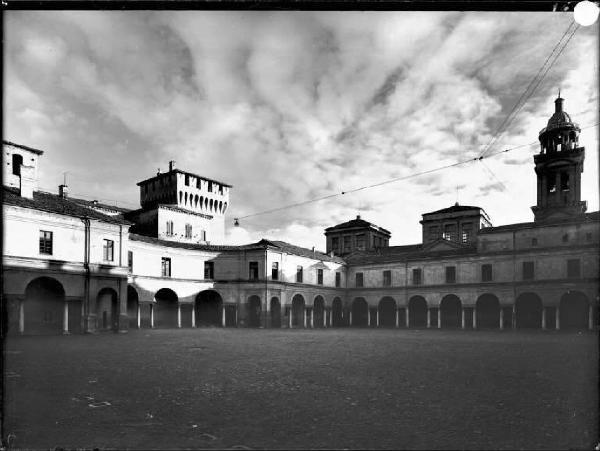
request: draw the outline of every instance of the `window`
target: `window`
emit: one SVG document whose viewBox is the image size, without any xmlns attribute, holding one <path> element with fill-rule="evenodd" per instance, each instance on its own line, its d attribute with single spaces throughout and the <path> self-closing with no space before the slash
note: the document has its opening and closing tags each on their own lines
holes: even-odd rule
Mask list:
<svg viewBox="0 0 600 451">
<path fill-rule="evenodd" d="M 343 239 L 344 252 L 350 252 L 351 250 L 351 237 L 349 236 L 344 236 Z"/>
<path fill-rule="evenodd" d="M 569 241 L 569 236 L 568 234 L 564 234 L 562 237 L 562 242 L 565 243 Z"/>
<path fill-rule="evenodd" d="M 568 260 L 567 261 L 567 277 L 570 278 L 579 278 L 581 273 L 580 264 L 580 260 L 578 259 L 570 259 Z"/>
<path fill-rule="evenodd" d="M 303 267 L 301 266 L 297 266 L 296 278 L 296 282 L 303 282 Z"/>
<path fill-rule="evenodd" d="M 531 245 L 532 247 L 536 247 L 538 245 L 538 241 L 537 238 L 532 238 L 531 241 Z"/>
<path fill-rule="evenodd" d="M 40 230 L 39 243 L 39 250 L 40 254 L 52 255 L 53 251 L 53 232 L 49 231 L 44 231 Z"/>
<path fill-rule="evenodd" d="M 189 238 L 188 239 L 192 238 L 192 225 L 190 224 L 186 224 L 185 227 L 185 238 Z"/>
<path fill-rule="evenodd" d="M 560 184 L 561 182 L 561 191 L 569 191 L 570 187 L 569 178 L 569 174 L 565 172 L 562 172 L 561 175 L 560 180 L 561 178 Z"/>
<path fill-rule="evenodd" d="M 341 274 L 340 272 L 336 272 L 335 277 L 335 285 L 336 287 L 340 287 L 341 285 Z"/>
<path fill-rule="evenodd" d="M 103 242 L 103 260 L 108 261 L 113 261 L 114 259 L 114 241 L 106 239 L 104 239 Z"/>
<path fill-rule="evenodd" d="M 472 230 L 472 224 L 470 223 L 465 223 L 463 224 L 462 225 L 462 234 L 461 239 L 463 244 L 469 243 L 470 241 L 471 234 Z"/>
<path fill-rule="evenodd" d="M 455 283 L 456 281 L 456 267 L 454 266 L 449 266 L 445 268 L 446 277 L 445 279 L 446 283 Z"/>
<path fill-rule="evenodd" d="M 359 250 L 365 250 L 366 246 L 365 235 L 363 234 L 361 234 L 356 236 L 356 249 Z"/>
<path fill-rule="evenodd" d="M 332 250 L 335 251 L 339 251 L 339 238 L 337 237 L 333 237 L 331 242 Z"/>
<path fill-rule="evenodd" d="M 133 266 L 133 253 L 132 251 L 128 251 L 128 268 L 129 272 L 132 272 Z"/>
<path fill-rule="evenodd" d="M 196 181 L 196 187 L 197 189 L 201 189 L 201 179 L 197 178 Z"/>
<path fill-rule="evenodd" d="M 278 280 L 278 275 L 279 271 L 278 262 L 273 262 L 272 265 L 272 279 L 274 280 Z"/>
<path fill-rule="evenodd" d="M 259 274 L 258 262 L 249 262 L 249 279 L 252 280 L 258 280 L 258 272 Z"/>
<path fill-rule="evenodd" d="M 13 175 L 21 176 L 21 166 L 23 162 L 23 158 L 22 156 L 17 154 L 13 154 L 12 157 L 12 169 Z"/>
<path fill-rule="evenodd" d="M 208 191 L 211 192 L 212 192 L 212 188 L 213 186 L 211 181 L 209 181 L 208 184 Z"/>
<path fill-rule="evenodd" d="M 214 262 L 205 262 L 204 265 L 204 279 L 214 279 Z"/>
<path fill-rule="evenodd" d="M 490 264 L 483 264 L 481 268 L 481 279 L 483 282 L 487 282 L 492 281 L 492 265 Z"/>
<path fill-rule="evenodd" d="M 206 241 L 206 232 L 207 231 L 203 230 L 201 232 L 201 239 L 202 241 Z"/>
<path fill-rule="evenodd" d="M 190 185 L 190 178 L 188 174 L 185 174 L 185 185 L 188 186 Z"/>
<path fill-rule="evenodd" d="M 437 226 L 430 226 L 429 229 L 429 238 L 432 240 L 434 240 L 438 238 L 439 234 L 439 227 Z"/>
<path fill-rule="evenodd" d="M 522 267 L 523 276 L 523 280 L 530 280 L 534 279 L 534 262 L 528 261 L 527 262 L 523 262 Z"/>
<path fill-rule="evenodd" d="M 166 224 L 166 235 L 169 236 L 173 236 L 173 232 L 174 228 L 173 225 L 173 221 L 167 221 Z"/>
<path fill-rule="evenodd" d="M 383 271 L 383 285 L 386 286 L 391 286 L 391 271 L 389 270 L 385 270 L 387 271 Z"/>
<path fill-rule="evenodd" d="M 317 284 L 322 285 L 323 285 L 323 269 L 317 269 Z"/>
<path fill-rule="evenodd" d="M 356 280 L 356 287 L 363 287 L 363 273 L 361 272 L 357 272 L 355 276 Z"/>
<path fill-rule="evenodd" d="M 547 190 L 550 194 L 556 192 L 556 173 L 552 172 L 549 172 L 547 178 Z"/>
<path fill-rule="evenodd" d="M 161 273 L 162 277 L 171 277 L 171 258 L 164 257 L 162 258 L 161 267 Z"/>
<path fill-rule="evenodd" d="M 456 225 L 454 224 L 446 224 L 444 227 L 443 239 L 450 241 L 456 241 Z"/>
<path fill-rule="evenodd" d="M 422 283 L 422 273 L 420 268 L 416 268 L 412 270 L 412 275 L 413 285 L 421 285 Z"/>
</svg>

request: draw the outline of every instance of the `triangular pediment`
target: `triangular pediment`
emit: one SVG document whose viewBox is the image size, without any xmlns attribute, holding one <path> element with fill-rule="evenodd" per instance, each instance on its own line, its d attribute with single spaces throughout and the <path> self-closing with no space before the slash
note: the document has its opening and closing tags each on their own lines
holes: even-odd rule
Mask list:
<svg viewBox="0 0 600 451">
<path fill-rule="evenodd" d="M 423 251 L 427 252 L 440 251 L 446 251 L 450 250 L 463 249 L 465 246 L 456 242 L 443 239 L 444 238 L 439 238 L 439 239 L 423 245 Z"/>
</svg>

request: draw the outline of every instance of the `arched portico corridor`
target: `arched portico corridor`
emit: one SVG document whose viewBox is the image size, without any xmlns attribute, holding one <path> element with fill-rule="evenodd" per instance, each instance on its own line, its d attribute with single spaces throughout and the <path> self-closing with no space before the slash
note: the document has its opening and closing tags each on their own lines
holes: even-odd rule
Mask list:
<svg viewBox="0 0 600 451">
<path fill-rule="evenodd" d="M 133 329 L 141 327 L 141 307 L 139 301 L 139 296 L 137 291 L 132 285 L 128 285 L 127 290 L 127 311 L 129 322 L 129 328 Z"/>
<path fill-rule="evenodd" d="M 495 295 L 488 293 L 479 296 L 476 302 L 476 327 L 482 329 L 495 329 L 500 327 L 500 304 L 498 299 Z"/>
<path fill-rule="evenodd" d="M 298 328 L 306 327 L 305 322 L 305 301 L 302 295 L 297 294 L 292 298 L 291 317 L 291 327 Z"/>
<path fill-rule="evenodd" d="M 343 318 L 343 307 L 341 299 L 337 297 L 333 299 L 331 313 L 332 317 L 331 322 L 333 327 L 341 327 L 344 325 Z"/>
<path fill-rule="evenodd" d="M 152 307 L 153 309 L 153 325 L 157 328 L 174 328 L 178 327 L 178 296 L 172 289 L 164 288 L 157 291 L 154 297 L 155 303 Z"/>
<path fill-rule="evenodd" d="M 593 317 L 593 312 L 589 300 L 582 292 L 576 291 L 569 291 L 561 297 L 559 308 L 559 325 L 561 330 L 582 330 L 594 328 L 591 320 Z"/>
<path fill-rule="evenodd" d="M 325 321 L 325 302 L 322 296 L 319 295 L 315 297 L 313 304 L 313 309 L 312 326 L 315 328 L 322 328 L 326 326 Z"/>
<path fill-rule="evenodd" d="M 222 297 L 216 290 L 204 290 L 197 295 L 194 303 L 195 325 L 196 327 L 217 326 L 222 326 L 224 313 Z"/>
<path fill-rule="evenodd" d="M 65 325 L 65 310 L 69 309 L 65 297 L 65 292 L 61 283 L 54 279 L 49 277 L 39 277 L 30 282 L 27 286 L 25 292 L 25 298 L 21 303 L 19 307 L 19 332 L 28 335 L 38 335 L 59 334 L 68 329 L 69 320 L 67 311 L 66 316 L 67 321 Z"/>
<path fill-rule="evenodd" d="M 278 297 L 272 297 L 270 303 L 270 308 L 271 328 L 281 328 L 282 324 L 281 319 L 281 305 Z"/>
<path fill-rule="evenodd" d="M 384 297 L 379 301 L 378 308 L 378 323 L 379 327 L 396 327 L 396 301 L 391 297 Z"/>
<path fill-rule="evenodd" d="M 421 296 L 414 296 L 410 298 L 408 307 L 409 313 L 409 327 L 427 327 L 427 316 L 428 306 L 426 300 Z"/>
<path fill-rule="evenodd" d="M 517 329 L 528 328 L 542 328 L 542 314 L 543 308 L 541 299 L 534 293 L 523 293 L 517 297 L 515 304 L 515 325 Z"/>
<path fill-rule="evenodd" d="M 461 318 L 462 303 L 456 295 L 451 294 L 443 297 L 439 308 L 438 315 L 440 315 L 440 324 L 442 328 L 460 328 L 462 323 Z"/>
<path fill-rule="evenodd" d="M 257 328 L 261 326 L 261 311 L 262 313 L 261 304 L 261 298 L 256 295 L 252 295 L 248 300 L 248 327 Z"/>
<path fill-rule="evenodd" d="M 369 308 L 367 303 L 365 299 L 361 297 L 357 297 L 352 301 L 351 319 L 350 317 L 351 326 L 356 327 L 365 327 L 369 325 Z"/>
</svg>

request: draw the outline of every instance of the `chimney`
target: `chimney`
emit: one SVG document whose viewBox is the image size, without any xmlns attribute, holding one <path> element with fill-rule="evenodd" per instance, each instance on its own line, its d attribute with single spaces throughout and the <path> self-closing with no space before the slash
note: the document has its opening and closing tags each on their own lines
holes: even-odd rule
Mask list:
<svg viewBox="0 0 600 451">
<path fill-rule="evenodd" d="M 64 184 L 60 184 L 62 185 L 59 185 L 59 197 L 63 198 L 63 199 L 68 197 L 68 186 Z"/>
<path fill-rule="evenodd" d="M 357 215 L 356 219 L 359 220 L 361 219 L 360 215 Z"/>
<path fill-rule="evenodd" d="M 160 176 L 161 174 L 160 168 L 158 168 L 157 172 L 157 176 Z"/>
<path fill-rule="evenodd" d="M 172 160 L 170 161 L 169 162 L 169 172 L 172 172 L 175 167 L 175 162 L 176 161 Z"/>
</svg>

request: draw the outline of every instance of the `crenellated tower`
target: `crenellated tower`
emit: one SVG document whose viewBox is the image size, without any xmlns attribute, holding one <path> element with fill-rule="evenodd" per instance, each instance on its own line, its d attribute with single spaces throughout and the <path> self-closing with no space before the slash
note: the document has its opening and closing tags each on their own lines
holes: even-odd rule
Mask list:
<svg viewBox="0 0 600 451">
<path fill-rule="evenodd" d="M 547 126 L 539 132 L 540 153 L 534 156 L 535 170 L 537 177 L 537 205 L 532 207 L 535 221 L 541 221 L 580 216 L 585 213 L 587 207 L 586 202 L 581 200 L 581 177 L 585 153 L 584 147 L 579 146 L 579 138 L 580 128 L 563 109 L 564 99 L 559 96 L 555 101 L 555 111 L 549 120 Z"/>
</svg>

